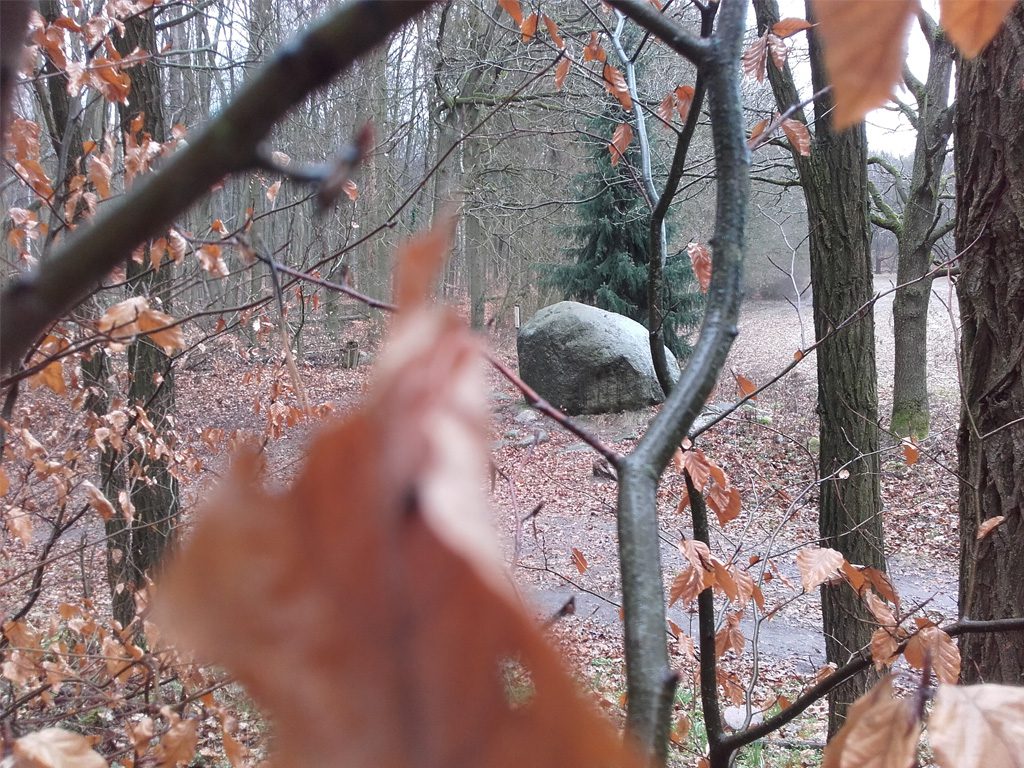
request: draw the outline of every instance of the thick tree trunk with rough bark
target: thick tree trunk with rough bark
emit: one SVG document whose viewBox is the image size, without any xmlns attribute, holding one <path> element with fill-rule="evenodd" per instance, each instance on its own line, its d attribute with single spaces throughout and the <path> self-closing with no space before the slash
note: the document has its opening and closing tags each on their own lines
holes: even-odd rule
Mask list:
<svg viewBox="0 0 1024 768">
<path fill-rule="evenodd" d="M 961 353 L 963 404 L 959 437 L 961 557 L 960 614 L 978 620 L 1024 615 L 1024 582 L 1019 575 L 1024 556 L 1024 293 L 1024 95 L 1024 4 L 1017 4 L 998 36 L 977 59 L 961 61 L 957 87 L 956 140 L 957 208 L 956 247 L 961 256 L 961 276 L 958 288 L 962 324 Z M 990 633 L 961 638 L 963 680 L 1024 684 L 1024 645 L 1020 634 Z M 999 515 L 1007 519 L 980 542 L 975 537 L 980 524 Z"/>
<path fill-rule="evenodd" d="M 871 310 L 861 311 L 873 295 L 871 263 L 865 133 L 862 125 L 836 133 L 831 126 L 832 97 L 828 92 L 815 101 L 814 139 L 809 157 L 794 156 L 805 197 L 810 232 L 809 243 L 815 331 L 819 341 L 860 312 L 857 318 L 817 348 L 820 494 L 818 523 L 823 546 L 837 549 L 852 563 L 885 569 L 880 503 L 874 322 Z M 857 594 L 846 584 L 822 586 L 822 610 L 827 659 L 840 665 L 870 641 L 872 623 Z M 872 677 L 862 675 L 835 689 L 829 696 L 829 734 L 838 732 L 850 704 L 871 687 Z M 769 63 L 769 76 L 780 111 L 801 102 L 789 68 L 781 72 Z M 828 84 L 820 43 L 811 31 L 808 39 L 813 88 L 818 93 Z M 780 19 L 776 0 L 754 0 L 759 30 L 764 30 Z M 794 116 L 805 122 L 802 110 Z"/>
<path fill-rule="evenodd" d="M 895 361 L 891 431 L 903 436 L 925 437 L 930 423 L 927 384 L 927 331 L 928 309 L 932 280 L 923 278 L 931 269 L 932 253 L 936 232 L 941 176 L 952 126 L 952 114 L 948 105 L 953 49 L 949 41 L 930 19 L 923 26 L 930 35 L 931 58 L 926 84 L 911 83 L 918 102 L 918 131 L 912 180 L 900 227 L 897 284 L 909 286 L 896 292 L 893 306 Z"/>
<path fill-rule="evenodd" d="M 170 472 L 165 458 L 146 455 L 136 447 L 126 457 L 125 477 L 134 511 L 134 520 L 127 524 L 117 516 L 108 521 L 108 578 L 111 584 L 115 619 L 126 625 L 135 614 L 134 591 L 145 585 L 146 575 L 155 572 L 170 541 L 179 513 L 178 483 Z M 140 338 L 128 347 L 129 403 L 143 408 L 159 434 L 163 436 L 170 425 L 168 418 L 174 412 L 174 379 L 168 356 L 147 338 Z M 166 138 L 159 70 L 154 62 L 147 62 L 130 69 L 131 85 L 127 103 L 119 108 L 123 131 L 128 130 L 133 118 L 143 113 L 142 129 L 158 142 Z M 172 266 L 165 263 L 159 271 L 151 272 L 147 253 L 141 265 L 129 260 L 128 275 L 134 293 L 160 301 L 162 311 L 171 312 Z M 126 20 L 124 36 L 117 44 L 123 55 L 138 47 L 150 51 L 157 50 L 152 13 Z"/>
<path fill-rule="evenodd" d="M 819 470 L 822 481 L 819 504 L 819 529 L 823 546 L 839 550 L 850 562 L 885 569 L 880 505 L 877 418 L 877 385 L 873 315 L 869 309 L 861 318 L 824 342 L 817 351 L 819 438 Z M 872 298 L 873 290 L 867 208 L 866 141 L 862 125 L 839 134 L 825 133 L 819 125 L 808 171 L 802 175 L 810 225 L 810 253 L 815 339 L 823 339 L 841 322 L 856 314 Z M 847 584 L 822 586 L 822 609 L 827 658 L 840 665 L 871 640 L 872 625 L 858 595 Z M 872 681 L 866 677 L 853 679 L 830 695 L 829 733 L 836 733 L 850 704 L 866 692 Z"/>
</svg>

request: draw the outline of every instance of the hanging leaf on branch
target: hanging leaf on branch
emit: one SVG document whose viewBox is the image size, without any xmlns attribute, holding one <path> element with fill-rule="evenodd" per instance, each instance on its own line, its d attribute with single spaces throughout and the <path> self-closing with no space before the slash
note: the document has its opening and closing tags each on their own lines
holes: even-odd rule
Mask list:
<svg viewBox="0 0 1024 768">
<path fill-rule="evenodd" d="M 811 152 L 811 139 L 810 134 L 806 125 L 798 120 L 792 118 L 788 118 L 782 121 L 781 126 L 784 133 L 794 150 L 801 156 L 809 156 Z"/>
<path fill-rule="evenodd" d="M 499 4 L 509 15 L 515 22 L 517 26 L 521 27 L 524 19 L 521 7 L 519 0 L 498 0 Z"/>
<path fill-rule="evenodd" d="M 940 685 L 928 726 L 929 740 L 940 768 L 1008 768 L 1019 764 L 1024 744 L 1024 688 L 1004 685 L 985 684 L 972 686 Z"/>
<path fill-rule="evenodd" d="M 229 667 L 277 723 L 275 765 L 431 766 L 639 766 L 616 733 L 581 696 L 513 592 L 486 517 L 483 498 L 487 412 L 478 341 L 453 311 L 435 307 L 428 299 L 455 231 L 451 221 L 401 248 L 395 294 L 400 309 L 365 403 L 313 441 L 302 472 L 289 489 L 274 494 L 260 485 L 260 458 L 251 452 L 238 458 L 230 480 L 203 513 L 185 550 L 169 569 L 161 589 L 163 623 L 204 655 Z M 528 701 L 510 701 L 501 671 L 513 663 L 524 670 L 534 689 Z"/>
<path fill-rule="evenodd" d="M 766 33 L 753 41 L 742 54 L 742 65 L 744 74 L 760 83 L 765 79 L 768 53 L 768 42 Z"/>
<path fill-rule="evenodd" d="M 631 111 L 633 107 L 632 99 L 624 77 L 620 70 L 613 66 L 606 63 L 603 70 L 603 77 L 606 89 L 612 96 L 616 98 L 622 107 L 627 111 Z"/>
<path fill-rule="evenodd" d="M 627 123 L 621 123 L 616 128 L 613 134 L 612 140 L 609 145 L 609 149 L 611 154 L 611 165 L 617 165 L 620 160 L 624 158 L 626 149 L 632 141 L 633 137 L 633 132 L 631 126 Z"/>
<path fill-rule="evenodd" d="M 920 732 L 920 725 L 912 700 L 893 697 L 892 679 L 887 675 L 851 707 L 843 727 L 826 747 L 822 768 L 850 768 L 873 765 L 878 768 L 908 768 L 912 765 Z"/>
<path fill-rule="evenodd" d="M 556 66 L 555 73 L 555 88 L 561 90 L 564 84 L 564 82 L 570 68 L 570 58 L 566 54 Z"/>
<path fill-rule="evenodd" d="M 163 348 L 167 354 L 184 347 L 185 343 L 181 325 L 173 325 L 176 321 L 172 316 L 151 308 L 149 301 L 146 297 L 132 297 L 116 304 L 107 309 L 97 323 L 98 330 L 117 342 L 127 342 L 140 333 L 148 335 L 154 343 Z"/>
<path fill-rule="evenodd" d="M 687 252 L 690 258 L 694 273 L 698 281 L 700 288 L 703 293 L 707 293 L 710 285 L 712 274 L 712 259 L 709 249 L 700 243 L 692 242 L 687 245 Z"/>
<path fill-rule="evenodd" d="M 523 43 L 527 43 L 531 41 L 535 34 L 537 29 L 539 18 L 538 14 L 535 12 L 530 14 L 523 22 L 521 25 L 521 38 Z"/>
<path fill-rule="evenodd" d="M 781 39 L 787 38 L 801 31 L 811 28 L 813 25 L 805 19 L 789 17 L 781 20 L 772 25 L 771 30 L 774 35 Z"/>
<path fill-rule="evenodd" d="M 584 48 L 584 61 L 595 61 L 606 62 L 606 54 L 603 48 L 600 44 L 597 33 L 592 31 L 588 44 Z"/>
<path fill-rule="evenodd" d="M 845 559 L 842 554 L 831 548 L 807 547 L 797 552 L 796 563 L 799 570 L 804 591 L 809 592 L 837 575 Z"/>
</svg>

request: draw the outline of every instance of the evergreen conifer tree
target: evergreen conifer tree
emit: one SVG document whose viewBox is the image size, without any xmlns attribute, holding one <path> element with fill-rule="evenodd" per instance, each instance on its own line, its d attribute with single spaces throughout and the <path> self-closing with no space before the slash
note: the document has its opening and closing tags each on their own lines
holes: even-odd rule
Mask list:
<svg viewBox="0 0 1024 768">
<path fill-rule="evenodd" d="M 578 196 L 585 200 L 577 205 L 577 222 L 566 230 L 572 244 L 565 250 L 570 262 L 546 269 L 545 283 L 562 291 L 566 297 L 627 316 L 645 325 L 648 321 L 647 276 L 650 210 L 639 187 L 638 166 L 639 154 L 634 141 L 618 164 L 612 165 L 609 145 L 616 122 L 604 115 L 591 126 L 598 135 L 608 134 L 607 142 L 593 137 L 590 170 L 575 178 Z M 678 357 L 690 353 L 686 337 L 699 323 L 703 304 L 686 252 L 670 254 L 665 267 L 665 309 L 664 336 L 667 347 Z"/>
</svg>

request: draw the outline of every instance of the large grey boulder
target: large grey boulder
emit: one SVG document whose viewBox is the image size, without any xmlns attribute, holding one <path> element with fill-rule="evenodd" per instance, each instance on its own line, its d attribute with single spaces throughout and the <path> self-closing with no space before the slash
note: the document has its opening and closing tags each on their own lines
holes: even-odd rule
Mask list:
<svg viewBox="0 0 1024 768">
<path fill-rule="evenodd" d="M 520 329 L 517 341 L 520 374 L 524 381 L 552 404 L 570 414 L 606 413 L 640 409 L 663 401 L 664 395 L 656 377 L 650 353 L 648 332 L 644 326 L 624 316 L 576 302 L 564 301 L 542 309 Z M 679 370 L 674 357 L 666 350 L 673 379 L 679 378 Z"/>
</svg>

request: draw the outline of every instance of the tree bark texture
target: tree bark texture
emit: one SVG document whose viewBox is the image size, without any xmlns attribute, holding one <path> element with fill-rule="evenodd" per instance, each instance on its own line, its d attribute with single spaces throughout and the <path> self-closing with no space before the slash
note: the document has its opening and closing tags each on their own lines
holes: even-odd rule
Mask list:
<svg viewBox="0 0 1024 768">
<path fill-rule="evenodd" d="M 932 280 L 923 278 L 930 271 L 942 172 L 952 126 L 951 111 L 948 105 L 953 52 L 950 42 L 932 21 L 930 64 L 926 83 L 916 91 L 919 121 L 912 180 L 899 235 L 897 285 L 909 285 L 896 292 L 893 308 L 895 359 L 891 430 L 897 434 L 922 438 L 928 434 L 930 420 L 927 385 L 927 320 Z"/>
<path fill-rule="evenodd" d="M 825 341 L 817 350 L 820 491 L 819 528 L 823 546 L 839 550 L 850 562 L 885 569 L 880 503 L 874 322 L 870 308 L 860 319 Z M 871 300 L 873 289 L 867 207 L 866 144 L 863 125 L 837 134 L 817 132 L 808 171 L 802 175 L 810 225 L 810 254 L 815 334 L 820 340 Z M 822 586 L 822 610 L 827 659 L 840 665 L 869 642 L 873 626 L 857 593 L 845 584 Z M 849 706 L 869 689 L 872 682 L 867 676 L 853 679 L 830 695 L 829 732 L 833 735 L 841 726 Z"/>
<path fill-rule="evenodd" d="M 959 437 L 961 557 L 960 616 L 981 620 L 1024 615 L 1024 581 L 1019 574 L 1024 555 L 1024 296 L 1024 90 L 1020 87 L 1024 76 L 1024 5 L 1018 3 L 995 40 L 975 59 L 960 62 L 955 123 L 957 194 L 956 248 L 961 255 L 961 275 L 958 290 L 962 326 L 961 361 L 963 401 Z M 961 640 L 964 682 L 1024 683 L 1024 647 L 1018 634 L 993 633 L 967 636 Z M 975 538 L 979 526 L 995 516 L 1006 516 L 1005 522 L 980 541 Z"/>
<path fill-rule="evenodd" d="M 852 563 L 885 569 L 880 503 L 874 322 L 870 307 L 863 309 L 873 296 L 866 159 L 867 143 L 863 125 L 836 133 L 831 126 L 832 95 L 828 92 L 815 101 L 814 139 L 809 157 L 794 155 L 807 206 L 815 339 L 822 340 L 840 324 L 861 312 L 858 319 L 824 341 L 817 350 L 820 491 L 818 524 L 823 546 L 837 549 Z M 840 665 L 869 643 L 873 624 L 858 595 L 845 584 L 822 586 L 822 613 L 827 659 Z M 870 689 L 873 679 L 862 675 L 835 689 L 829 696 L 829 735 L 840 729 L 850 704 Z M 769 77 L 780 111 L 802 101 L 788 67 L 781 72 L 769 63 Z M 813 90 L 819 93 L 828 83 L 820 42 L 809 29 L 809 47 Z M 754 0 L 759 31 L 763 31 L 780 19 L 776 0 Z M 807 2 L 807 19 L 812 19 L 812 6 Z M 806 123 L 801 110 L 793 116 Z"/>
<path fill-rule="evenodd" d="M 108 546 L 108 578 L 111 584 L 115 619 L 125 625 L 135 616 L 134 592 L 145 585 L 146 574 L 152 574 L 161 561 L 172 535 L 179 511 L 178 485 L 164 457 L 152 457 L 136 446 L 127 455 L 126 478 L 135 519 L 129 523 L 116 516 L 107 522 Z M 174 376 L 168 355 L 145 336 L 130 345 L 127 352 L 130 377 L 128 401 L 144 409 L 162 442 L 174 410 Z M 166 137 L 159 70 L 154 61 L 147 61 L 130 70 L 131 84 L 127 103 L 119 108 L 122 130 L 126 132 L 136 115 L 143 114 L 142 130 L 161 143 Z M 147 252 L 141 264 L 129 259 L 126 271 L 134 294 L 149 297 L 151 302 L 159 300 L 162 311 L 171 312 L 172 264 L 165 264 L 157 271 L 151 271 Z M 146 14 L 126 20 L 124 37 L 117 42 L 123 56 L 138 47 L 146 50 L 158 50 L 152 14 Z"/>
</svg>

